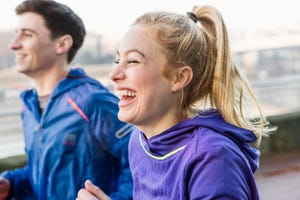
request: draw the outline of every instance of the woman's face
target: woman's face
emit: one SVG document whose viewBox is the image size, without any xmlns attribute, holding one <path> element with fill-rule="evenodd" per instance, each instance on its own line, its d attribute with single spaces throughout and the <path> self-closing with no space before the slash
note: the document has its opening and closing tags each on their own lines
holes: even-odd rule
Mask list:
<svg viewBox="0 0 300 200">
<path fill-rule="evenodd" d="M 151 29 L 141 25 L 134 25 L 127 33 L 121 42 L 116 55 L 116 64 L 110 76 L 115 85 L 116 91 L 120 98 L 119 107 L 119 112 L 118 116 L 120 120 L 128 122 L 136 125 L 143 129 L 151 128 L 154 131 L 162 131 L 163 127 L 173 118 L 172 114 L 173 110 L 178 110 L 175 105 L 174 92 L 172 92 L 172 81 L 162 74 L 167 66 L 167 61 L 165 57 L 162 53 L 159 45 L 152 39 L 147 34 L 151 33 Z"/>
</svg>

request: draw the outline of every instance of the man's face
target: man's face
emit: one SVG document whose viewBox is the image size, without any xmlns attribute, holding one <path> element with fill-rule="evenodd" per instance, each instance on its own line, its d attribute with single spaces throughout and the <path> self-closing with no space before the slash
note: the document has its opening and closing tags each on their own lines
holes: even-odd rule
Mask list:
<svg viewBox="0 0 300 200">
<path fill-rule="evenodd" d="M 31 12 L 27 12 L 20 15 L 19 22 L 16 31 L 16 35 L 12 41 L 11 40 L 10 48 L 14 51 L 16 56 L 15 60 L 16 64 L 16 68 L 18 72 L 23 73 L 33 78 L 37 77 L 46 73 L 48 69 L 54 66 L 57 58 L 56 51 L 56 41 L 51 38 L 51 34 L 49 30 L 45 25 L 44 20 L 41 15 Z"/>
</svg>

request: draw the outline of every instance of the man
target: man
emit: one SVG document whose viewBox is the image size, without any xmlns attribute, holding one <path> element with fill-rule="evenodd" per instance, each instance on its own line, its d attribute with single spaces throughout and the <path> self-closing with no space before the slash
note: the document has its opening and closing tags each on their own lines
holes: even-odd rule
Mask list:
<svg viewBox="0 0 300 200">
<path fill-rule="evenodd" d="M 15 37 L 11 43 L 11 49 L 15 51 L 17 71 L 26 75 L 34 81 L 35 89 L 22 92 L 21 97 L 24 102 L 24 106 L 21 114 L 23 123 L 25 143 L 25 150 L 28 157 L 28 163 L 24 168 L 11 171 L 4 172 L 0 181 L 0 199 L 14 198 L 19 199 L 60 199 L 67 200 L 75 199 L 78 191 L 84 186 L 84 182 L 88 179 L 101 188 L 112 199 L 132 199 L 132 180 L 129 168 L 127 154 L 128 141 L 132 127 L 122 122 L 117 119 L 118 108 L 117 104 L 118 99 L 98 82 L 87 76 L 82 69 L 69 69 L 68 65 L 72 60 L 78 50 L 82 45 L 85 35 L 85 28 L 80 18 L 67 6 L 51 0 L 26 0 L 16 7 L 16 12 L 19 17 L 19 22 Z"/>
</svg>

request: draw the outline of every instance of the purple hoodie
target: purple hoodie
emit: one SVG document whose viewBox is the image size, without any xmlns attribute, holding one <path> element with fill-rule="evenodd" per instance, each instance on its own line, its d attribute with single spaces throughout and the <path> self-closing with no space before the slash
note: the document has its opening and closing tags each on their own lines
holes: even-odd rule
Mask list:
<svg viewBox="0 0 300 200">
<path fill-rule="evenodd" d="M 184 121 L 157 135 L 148 139 L 141 132 L 137 131 L 132 134 L 129 146 L 129 153 L 130 167 L 132 172 L 134 189 L 134 199 L 141 200 L 179 200 L 196 199 L 207 200 L 216 199 L 257 200 L 259 197 L 254 177 L 254 173 L 258 167 L 259 151 L 248 144 L 256 141 L 256 137 L 253 132 L 235 126 L 227 123 L 223 119 L 216 111 L 209 111 L 195 118 Z"/>
</svg>

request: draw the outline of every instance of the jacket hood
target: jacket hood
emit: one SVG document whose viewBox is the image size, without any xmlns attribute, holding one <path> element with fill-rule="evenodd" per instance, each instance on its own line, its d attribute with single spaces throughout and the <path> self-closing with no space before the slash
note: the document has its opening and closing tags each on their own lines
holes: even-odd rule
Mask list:
<svg viewBox="0 0 300 200">
<path fill-rule="evenodd" d="M 89 78 L 89 77 L 84 71 L 82 68 L 72 68 L 67 76 L 63 79 L 57 84 L 49 98 L 54 98 L 58 96 L 66 91 L 71 89 L 79 85 L 89 83 L 97 85 L 99 85 L 99 82 L 93 79 Z M 39 110 L 36 109 L 40 106 L 38 106 L 38 97 L 36 89 L 32 89 L 22 92 L 20 96 L 24 103 L 27 108 L 32 111 L 32 112 L 35 116 L 37 120 L 40 118 Z"/>
<path fill-rule="evenodd" d="M 65 92 L 65 91 L 82 84 L 86 83 L 99 84 L 99 82 L 95 80 L 89 78 L 82 68 L 73 68 L 75 69 L 71 69 L 68 75 L 58 83 L 53 92 L 50 98 L 53 98 L 58 95 Z M 34 96 L 36 97 L 37 95 L 37 91 L 34 89 L 29 89 L 31 90 L 27 90 L 21 93 L 21 98 L 24 100 L 29 97 Z"/>
<path fill-rule="evenodd" d="M 231 139 L 238 147 L 244 154 L 253 172 L 258 168 L 259 162 L 259 156 L 260 154 L 258 150 L 249 144 L 256 141 L 257 137 L 252 131 L 235 126 L 224 121 L 223 117 L 218 112 L 214 110 L 210 110 L 202 113 L 196 117 L 192 119 L 184 121 L 178 124 L 158 135 L 150 138 L 144 145 L 149 147 L 149 150 L 156 152 L 160 152 L 163 154 L 171 150 L 164 147 L 169 147 L 174 145 L 179 146 L 183 145 L 188 138 L 186 133 L 189 133 L 196 129 L 200 127 L 206 127 L 215 131 Z M 173 134 L 167 134 L 171 132 Z"/>
<path fill-rule="evenodd" d="M 53 92 L 51 95 L 51 97 L 53 97 L 62 93 L 69 89 L 81 84 L 83 84 L 88 82 L 93 84 L 99 84 L 99 82 L 95 80 L 89 78 L 82 68 L 72 68 L 67 76 L 58 83 Z M 21 96 L 24 100 L 24 96 L 29 95 L 33 95 L 31 94 L 37 95 L 35 89 L 30 89 L 32 90 L 27 90 L 21 93 Z"/>
<path fill-rule="evenodd" d="M 82 68 L 73 68 L 75 69 L 71 69 L 67 77 L 66 78 L 59 82 L 52 95 L 52 98 L 60 94 L 65 92 L 65 91 L 75 87 L 82 84 L 88 83 L 95 84 L 99 84 L 99 82 L 93 79 L 90 79 L 88 75 L 86 74 Z"/>
</svg>

